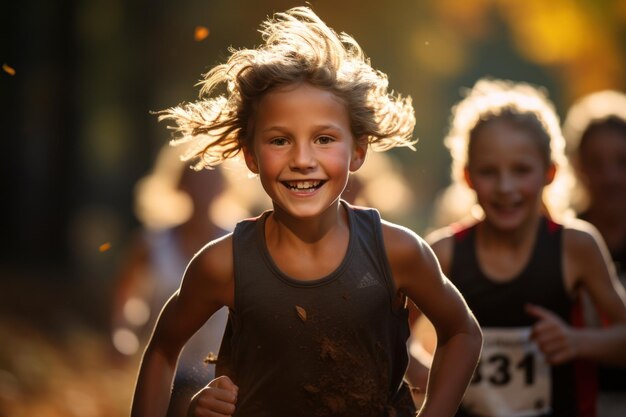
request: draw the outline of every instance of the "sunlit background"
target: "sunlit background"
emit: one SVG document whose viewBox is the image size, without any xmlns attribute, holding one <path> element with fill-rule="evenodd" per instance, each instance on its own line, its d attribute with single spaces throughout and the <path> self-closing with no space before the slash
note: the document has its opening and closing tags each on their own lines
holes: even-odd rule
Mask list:
<svg viewBox="0 0 626 417">
<path fill-rule="evenodd" d="M 228 56 L 228 47 L 252 47 L 260 43 L 258 25 L 268 14 L 306 3 L 295 1 L 215 0 L 146 1 L 100 0 L 71 1 L 23 0 L 2 3 L 0 11 L 0 97 L 2 178 L 0 284 L 0 416 L 122 416 L 128 410 L 137 359 L 121 358 L 110 341 L 108 323 L 111 287 L 132 233 L 140 226 L 132 205 L 134 184 L 149 171 L 160 147 L 170 135 L 150 112 L 197 98 L 196 82 L 205 71 Z M 387 73 L 393 90 L 412 96 L 417 113 L 416 153 L 406 149 L 392 150 L 377 168 L 363 173 L 364 182 L 370 185 L 370 201 L 380 201 L 387 217 L 424 233 L 432 219 L 432 201 L 449 182 L 449 159 L 442 143 L 451 107 L 460 97 L 461 91 L 485 75 L 545 85 L 561 116 L 575 98 L 606 87 L 626 91 L 626 2 L 618 0 L 391 0 L 385 1 L 323 0 L 307 2 L 331 27 L 354 36 L 371 59 L 373 66 Z M 397 180 L 385 187 L 379 180 L 380 174 L 392 172 Z M 249 179 L 244 176 L 233 182 L 247 190 Z M 232 195 L 251 195 L 234 189 Z"/>
</svg>

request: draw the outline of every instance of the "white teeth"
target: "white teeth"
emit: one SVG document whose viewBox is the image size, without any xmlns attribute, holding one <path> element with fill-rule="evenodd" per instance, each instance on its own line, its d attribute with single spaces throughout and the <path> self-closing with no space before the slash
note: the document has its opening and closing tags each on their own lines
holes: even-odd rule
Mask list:
<svg viewBox="0 0 626 417">
<path fill-rule="evenodd" d="M 289 187 L 292 188 L 300 190 L 304 190 L 314 188 L 318 186 L 322 182 L 320 181 L 290 181 L 292 182 L 288 182 Z"/>
</svg>

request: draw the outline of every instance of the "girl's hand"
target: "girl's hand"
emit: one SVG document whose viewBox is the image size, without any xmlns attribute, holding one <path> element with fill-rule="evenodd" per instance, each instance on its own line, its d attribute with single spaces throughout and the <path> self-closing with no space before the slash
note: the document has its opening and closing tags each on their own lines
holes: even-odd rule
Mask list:
<svg viewBox="0 0 626 417">
<path fill-rule="evenodd" d="M 531 338 L 536 342 L 550 364 L 555 365 L 561 364 L 576 358 L 578 350 L 576 341 L 572 328 L 566 324 L 563 320 L 551 311 L 539 306 L 528 304 L 525 307 L 526 312 L 537 319 L 532 329 Z"/>
<path fill-rule="evenodd" d="M 228 376 L 221 376 L 214 379 L 205 387 L 196 394 L 194 396 L 191 401 L 188 412 L 188 417 L 226 417 L 231 416 L 234 412 L 237 398 L 238 388 Z"/>
</svg>

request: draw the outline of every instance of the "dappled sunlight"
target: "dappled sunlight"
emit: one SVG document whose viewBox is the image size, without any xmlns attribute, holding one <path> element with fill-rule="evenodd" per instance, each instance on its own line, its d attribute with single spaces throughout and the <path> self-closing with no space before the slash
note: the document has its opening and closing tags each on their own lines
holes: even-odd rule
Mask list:
<svg viewBox="0 0 626 417">
<path fill-rule="evenodd" d="M 389 155 L 377 152 L 369 152 L 365 163 L 352 177 L 347 189 L 348 193 L 351 187 L 356 191 L 344 197 L 358 205 L 374 207 L 380 211 L 383 217 L 398 218 L 412 212 L 414 208 L 414 196 L 408 181 L 404 176 L 400 164 Z"/>
<path fill-rule="evenodd" d="M 10 320 L 4 317 L 0 322 L 0 388 L 0 415 L 15 417 L 115 417 L 126 415 L 134 384 L 135 362 L 123 364 L 114 360 L 107 348 L 108 344 L 97 334 L 81 326 L 68 326 L 62 335 L 51 336 L 40 331 L 31 323 L 19 320 Z"/>
<path fill-rule="evenodd" d="M 548 2 L 537 0 L 532 0 L 521 2 L 504 1 L 497 2 L 503 15 L 507 20 L 514 35 L 513 39 L 518 49 L 531 60 L 540 64 L 551 64 L 567 62 L 588 51 L 590 46 L 594 45 L 602 36 L 602 31 L 596 28 L 581 8 L 570 1 L 557 0 Z"/>
<path fill-rule="evenodd" d="M 124 328 L 114 329 L 112 336 L 112 342 L 117 351 L 125 355 L 133 355 L 137 353 L 140 347 L 140 342 L 136 334 L 132 331 Z"/>
<path fill-rule="evenodd" d="M 575 2 L 567 0 L 544 1 L 540 0 L 517 1 L 513 0 L 479 0 L 468 2 L 446 0 L 428 3 L 437 18 L 419 26 L 413 48 L 417 64 L 442 70 L 448 76 L 459 74 L 461 70 L 467 67 L 472 59 L 469 48 L 488 40 L 494 26 L 493 16 L 497 16 L 504 21 L 510 34 L 513 48 L 523 57 L 534 64 L 554 70 L 562 76 L 571 97 L 576 97 L 595 90 L 623 84 L 626 73 L 624 66 L 624 47 L 620 29 L 626 21 L 626 3 L 618 1 L 594 2 Z M 438 46 L 427 51 L 423 46 L 424 39 L 429 39 L 429 44 Z M 460 51 L 455 56 L 450 51 Z"/>
<path fill-rule="evenodd" d="M 470 60 L 469 51 L 464 46 L 464 42 L 460 34 L 449 30 L 446 26 L 435 24 L 428 24 L 417 26 L 411 36 L 412 44 L 413 59 L 414 65 L 424 71 L 426 71 L 434 77 L 451 77 L 460 73 L 467 68 Z"/>
<path fill-rule="evenodd" d="M 227 230 L 232 230 L 237 222 L 241 219 L 258 215 L 263 211 L 272 207 L 271 201 L 263 189 L 261 184 L 259 178 L 251 174 L 244 162 L 242 157 L 238 157 L 225 161 L 220 167 L 224 176 L 226 184 L 225 190 L 214 202 L 211 208 L 210 213 L 211 219 L 219 226 Z"/>
<path fill-rule="evenodd" d="M 490 34 L 493 23 L 492 24 L 490 13 L 493 0 L 474 0 L 470 1 L 446 0 L 435 0 L 432 5 L 442 18 L 438 21 L 443 27 L 454 28 L 468 37 L 475 40 L 483 39 Z"/>
<path fill-rule="evenodd" d="M 0 284 L 16 286 L 15 296 L 0 285 L 0 417 L 127 417 L 141 355 L 151 318 L 160 310 L 137 295 L 119 304 L 126 327 L 110 324 L 111 298 L 118 268 L 140 227 L 152 233 L 183 224 L 193 215 L 194 200 L 178 186 L 185 168 L 199 181 L 209 171 L 192 172 L 197 157 L 181 162 L 180 153 L 192 155 L 214 139 L 206 134 L 193 149 L 189 144 L 165 148 L 153 170 L 147 171 L 156 151 L 170 136 L 151 111 L 194 99 L 190 86 L 231 48 L 251 47 L 259 39 L 253 25 L 257 19 L 283 7 L 285 2 L 250 2 L 242 14 L 227 2 L 163 2 L 152 5 L 149 15 L 130 3 L 99 0 L 59 6 L 54 1 L 37 11 L 38 3 L 27 1 L 19 7 L 34 11 L 7 18 L 7 53 L 1 62 L 0 81 L 6 108 L 6 153 L 10 175 L 3 232 L 7 237 Z M 406 225 L 420 234 L 465 218 L 479 219 L 485 215 L 461 176 L 462 159 L 455 158 L 453 179 L 447 175 L 450 160 L 442 143 L 452 102 L 458 99 L 459 90 L 488 75 L 543 84 L 559 111 L 589 92 L 626 89 L 626 1 L 516 0 L 427 0 L 384 3 L 350 0 L 343 2 L 311 2 L 315 11 L 359 40 L 369 58 L 389 75 L 389 87 L 411 96 L 416 109 L 416 152 L 368 153 L 366 164 L 350 177 L 343 198 L 355 204 L 376 207 L 386 219 Z M 216 168 L 225 184 L 203 187 L 221 192 L 203 214 L 226 234 L 240 220 L 273 207 L 258 178 L 252 175 L 239 156 Z M 556 180 L 544 190 L 547 203 L 562 217 L 575 215 L 567 206 L 574 182 L 567 160 L 561 160 Z M 569 150 L 575 148 L 586 119 L 574 112 L 563 127 Z M 576 110 L 600 113 L 608 109 L 626 111 L 626 105 L 605 95 Z M 574 190 L 575 208 L 585 207 L 588 199 L 582 188 Z M 426 349 L 435 345 L 431 329 L 422 323 Z M 466 142 L 449 143 L 454 156 L 465 153 Z M 212 109 L 197 109 L 205 119 L 215 116 Z M 556 149 L 560 155 L 565 145 L 558 134 Z M 63 314 L 52 326 L 45 320 Z"/>
</svg>

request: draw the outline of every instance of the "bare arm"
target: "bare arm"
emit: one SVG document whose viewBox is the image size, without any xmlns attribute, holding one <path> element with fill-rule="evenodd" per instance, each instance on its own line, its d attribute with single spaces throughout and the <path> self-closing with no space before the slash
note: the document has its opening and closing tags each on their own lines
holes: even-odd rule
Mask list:
<svg viewBox="0 0 626 417">
<path fill-rule="evenodd" d="M 181 287 L 168 301 L 162 311 L 150 340 L 144 353 L 136 384 L 131 413 L 131 417 L 152 417 L 165 416 L 168 408 L 172 381 L 180 351 L 189 338 L 222 306 L 229 305 L 232 309 L 234 295 L 233 284 L 231 236 L 227 237 L 211 243 L 196 255 L 187 268 Z"/>
<path fill-rule="evenodd" d="M 432 250 L 423 240 L 413 233 L 405 229 L 386 224 L 384 228 L 385 245 L 397 288 L 412 300 L 433 324 L 437 334 L 437 345 L 430 373 L 425 402 L 420 412 L 420 416 L 454 416 L 478 361 L 482 342 L 482 336 L 478 325 L 463 299 L 457 290 L 444 275 Z"/>
<path fill-rule="evenodd" d="M 610 322 L 609 326 L 602 328 L 591 327 L 579 328 L 565 327 L 561 337 L 561 349 L 557 337 L 558 333 L 545 331 L 541 336 L 539 325 L 549 329 L 550 325 L 555 326 L 553 318 L 541 310 L 537 314 L 540 320 L 535 330 L 539 344 L 553 363 L 560 363 L 576 357 L 588 358 L 602 363 L 622 366 L 626 366 L 626 306 L 624 289 L 617 277 L 604 242 L 595 228 L 586 222 L 576 221 L 571 226 L 565 228 L 563 237 L 564 265 L 566 279 L 571 289 L 587 292 L 597 309 Z"/>
</svg>

